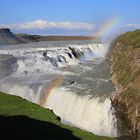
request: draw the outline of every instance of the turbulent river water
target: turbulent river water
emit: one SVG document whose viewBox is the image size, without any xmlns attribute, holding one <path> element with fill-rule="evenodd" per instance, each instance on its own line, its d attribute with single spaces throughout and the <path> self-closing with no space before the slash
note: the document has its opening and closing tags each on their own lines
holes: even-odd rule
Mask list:
<svg viewBox="0 0 140 140">
<path fill-rule="evenodd" d="M 110 80 L 110 73 L 109 71 L 110 65 L 108 61 L 106 61 L 105 57 L 108 47 L 99 41 L 54 41 L 52 42 L 43 42 L 18 45 L 0 46 L 0 91 L 10 94 L 17 95 L 30 101 L 38 104 L 46 108 L 53 110 L 53 112 L 61 118 L 61 122 L 70 125 L 75 126 L 80 128 L 91 132 L 95 134 L 113 137 L 117 137 L 117 119 L 116 119 L 113 107 L 111 105 L 110 97 L 114 90 L 113 86 Z"/>
</svg>

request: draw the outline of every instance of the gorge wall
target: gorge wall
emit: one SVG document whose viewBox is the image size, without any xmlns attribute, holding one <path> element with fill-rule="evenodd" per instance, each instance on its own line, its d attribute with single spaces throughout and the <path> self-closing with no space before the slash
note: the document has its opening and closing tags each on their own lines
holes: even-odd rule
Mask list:
<svg viewBox="0 0 140 140">
<path fill-rule="evenodd" d="M 121 133 L 126 136 L 127 136 L 127 140 L 129 139 L 132 140 L 140 140 L 140 30 L 134 30 L 136 31 L 128 32 L 118 37 L 112 44 L 111 69 L 112 80 L 116 88 L 116 93 L 112 98 L 112 104 L 115 109 L 116 109 L 116 113 L 118 120 L 118 127 L 120 131 L 120 132 L 117 133 Z"/>
</svg>

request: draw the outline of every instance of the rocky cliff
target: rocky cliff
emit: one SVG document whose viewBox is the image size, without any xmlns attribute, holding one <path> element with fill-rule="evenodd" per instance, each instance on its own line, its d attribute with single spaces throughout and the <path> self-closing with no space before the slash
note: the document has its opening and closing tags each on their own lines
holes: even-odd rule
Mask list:
<svg viewBox="0 0 140 140">
<path fill-rule="evenodd" d="M 0 29 L 0 45 L 14 44 L 25 43 L 25 42 L 18 37 L 13 34 L 10 30 L 10 29 L 9 29 L 4 28 Z"/>
<path fill-rule="evenodd" d="M 116 93 L 112 98 L 112 104 L 116 110 L 116 114 L 118 118 L 118 127 L 122 136 L 122 134 L 126 136 L 127 136 L 127 140 L 129 139 L 132 140 L 140 140 L 140 30 L 134 30 L 136 31 L 128 32 L 120 36 L 113 42 L 112 47 L 112 51 L 111 62 L 112 62 L 111 66 L 111 70 L 112 80 L 116 88 Z"/>
</svg>

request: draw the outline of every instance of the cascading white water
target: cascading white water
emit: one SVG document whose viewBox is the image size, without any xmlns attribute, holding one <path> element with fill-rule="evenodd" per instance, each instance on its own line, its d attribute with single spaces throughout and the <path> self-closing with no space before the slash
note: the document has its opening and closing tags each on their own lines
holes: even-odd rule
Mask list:
<svg viewBox="0 0 140 140">
<path fill-rule="evenodd" d="M 49 72 L 50 73 L 54 73 L 58 70 L 57 69 L 56 67 L 65 67 L 69 65 L 76 65 L 81 60 L 93 59 L 93 57 L 99 57 L 104 56 L 107 50 L 107 48 L 102 45 L 104 44 L 88 44 L 84 45 L 70 45 L 67 47 L 63 47 L 45 48 L 31 48 L 27 49 L 23 48 L 23 49 L 4 50 L 0 50 L 0 54 L 10 54 L 16 57 L 17 59 L 17 63 L 18 64 L 14 65 L 15 70 L 17 67 L 16 73 L 14 74 L 25 75 L 26 75 Z M 43 56 L 44 51 L 45 52 L 47 53 L 47 58 Z"/>
<path fill-rule="evenodd" d="M 111 102 L 109 98 L 107 98 L 103 101 L 102 102 L 98 96 L 98 98 L 94 98 L 89 96 L 80 96 L 76 94 L 69 91 L 65 90 L 66 89 L 61 87 L 59 88 L 55 88 L 54 86 L 48 96 L 45 100 L 45 105 L 44 103 L 43 107 L 53 110 L 53 112 L 61 118 L 62 123 L 81 128 L 81 129 L 86 130 L 95 134 L 104 136 L 117 137 L 117 122 L 116 118 L 114 114 L 115 113 L 113 107 L 111 106 Z M 43 87 L 44 86 L 39 86 L 37 92 L 36 90 L 37 93 L 34 92 L 34 90 L 26 85 L 16 85 L 8 83 L 5 83 L 1 89 L 3 92 L 19 96 L 30 101 L 35 103 L 40 104 L 41 97 L 40 97 Z"/>
<path fill-rule="evenodd" d="M 55 114 L 61 117 L 62 124 L 63 123 L 70 125 L 75 126 L 93 133 L 99 135 L 115 137 L 117 136 L 117 122 L 114 114 L 114 110 L 111 106 L 111 102 L 109 98 L 105 99 L 105 101 L 100 101 L 100 98 L 91 98 L 88 96 L 78 96 L 78 95 L 65 90 L 64 88 L 54 88 L 49 95 L 45 105 L 45 107 L 53 110 Z"/>
<path fill-rule="evenodd" d="M 91 97 L 87 95 L 89 94 L 81 95 L 75 94 L 74 92 L 66 90 L 65 86 L 61 86 L 58 88 L 52 86 L 50 91 L 48 93 L 49 85 L 55 77 L 61 74 L 65 75 L 64 72 L 71 73 L 71 71 L 64 71 L 59 68 L 65 68 L 71 65 L 75 65 L 82 61 L 89 59 L 91 60 L 97 57 L 104 57 L 107 51 L 107 47 L 102 44 L 88 44 L 84 45 L 71 45 L 67 47 L 41 48 L 36 48 L 8 50 L 0 50 L 0 54 L 11 54 L 17 59 L 15 64 L 11 67 L 15 69 L 10 76 L 0 80 L 0 90 L 3 92 L 20 96 L 32 102 L 39 104 L 42 99 L 41 95 L 44 91 L 44 87 L 48 94 L 45 98 L 43 106 L 47 108 L 52 109 L 56 115 L 60 117 L 62 122 L 91 132 L 98 135 L 108 136 L 115 137 L 117 136 L 117 124 L 116 119 L 114 114 L 114 110 L 111 106 L 111 102 L 109 97 L 102 101 L 101 102 L 100 97 Z M 87 73 L 90 72 L 90 69 L 86 69 Z M 44 51 L 46 54 L 43 56 Z M 80 73 L 74 73 L 78 75 Z"/>
</svg>

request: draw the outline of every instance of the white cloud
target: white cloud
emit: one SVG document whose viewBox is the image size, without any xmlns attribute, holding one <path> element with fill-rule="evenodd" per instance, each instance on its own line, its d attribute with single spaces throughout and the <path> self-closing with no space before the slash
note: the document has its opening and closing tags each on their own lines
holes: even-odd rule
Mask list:
<svg viewBox="0 0 140 140">
<path fill-rule="evenodd" d="M 0 27 L 2 28 L 6 27 L 4 28 L 8 28 L 16 30 L 25 30 L 40 29 L 40 30 L 47 29 L 57 29 L 72 30 L 84 30 L 93 31 L 95 29 L 95 25 L 90 23 L 80 22 L 72 22 L 68 21 L 58 22 L 53 22 L 40 19 L 36 20 L 28 22 L 17 24 L 1 24 Z"/>
<path fill-rule="evenodd" d="M 126 26 L 127 28 L 140 29 L 140 24 L 127 24 Z"/>
</svg>

